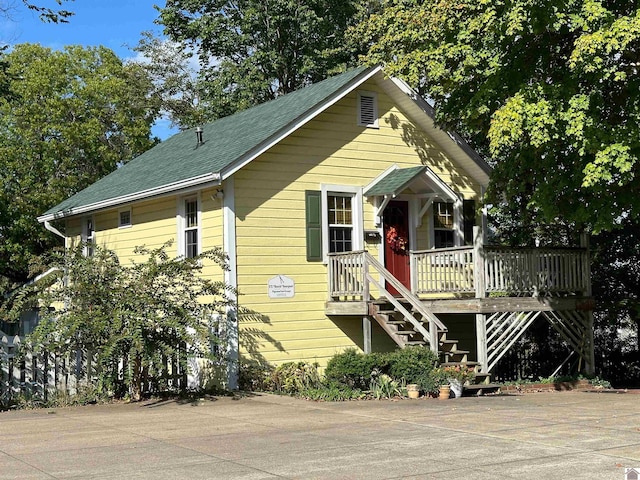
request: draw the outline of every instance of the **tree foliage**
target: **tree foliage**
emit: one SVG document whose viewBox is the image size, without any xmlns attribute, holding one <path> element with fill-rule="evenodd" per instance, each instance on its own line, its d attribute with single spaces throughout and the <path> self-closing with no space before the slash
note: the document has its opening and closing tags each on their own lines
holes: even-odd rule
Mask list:
<svg viewBox="0 0 640 480">
<path fill-rule="evenodd" d="M 113 52 L 105 48 L 66 47 L 64 51 L 54 51 L 38 45 L 21 44 L 1 58 L 6 64 L 7 95 L 0 97 L 0 274 L 13 282 L 24 281 L 29 275 L 29 265 L 34 258 L 58 244 L 59 240 L 38 224 L 36 218 L 49 208 L 117 168 L 119 164 L 140 154 L 154 144 L 150 139 L 150 128 L 156 114 L 156 108 L 148 97 L 151 85 L 144 71 L 134 65 L 124 65 Z"/>
<path fill-rule="evenodd" d="M 171 121 L 172 126 L 178 126 L 182 129 L 191 128 L 203 124 L 209 117 L 206 87 L 206 82 L 195 61 L 193 52 L 179 43 L 157 37 L 150 32 L 143 32 L 141 40 L 134 49 L 141 55 L 134 61 L 147 72 L 153 83 L 153 96 L 161 107 L 162 115 Z"/>
<path fill-rule="evenodd" d="M 329 74 L 340 69 L 354 58 L 343 48 L 344 32 L 353 21 L 358 0 L 206 0 L 168 0 L 165 7 L 160 9 L 159 23 L 164 26 L 164 31 L 172 40 L 190 45 L 197 51 L 206 81 L 207 118 L 214 119 L 274 98 L 325 78 Z"/>
<path fill-rule="evenodd" d="M 48 23 L 67 23 L 69 18 L 75 14 L 71 11 L 60 8 L 54 8 L 48 7 L 39 2 L 35 3 L 28 0 L 22 0 L 22 4 L 29 10 L 37 13 L 42 21 Z M 14 8 L 11 0 L 0 0 L 0 16 L 7 18 L 11 18 L 11 10 Z M 54 3 L 61 7 L 66 0 L 51 0 L 53 1 L 48 3 Z"/>
<path fill-rule="evenodd" d="M 154 249 L 140 247 L 135 249 L 144 261 L 123 266 L 114 252 L 96 246 L 94 257 L 84 257 L 82 245 L 60 258 L 58 265 L 67 275 L 62 282 L 40 291 L 40 305 L 58 306 L 55 310 L 44 313 L 39 324 L 27 340 L 28 347 L 37 351 L 43 350 L 61 355 L 73 354 L 77 351 L 95 354 L 98 367 L 98 386 L 102 393 L 111 392 L 117 395 L 129 395 L 139 400 L 145 386 L 152 385 L 162 390 L 163 358 L 178 357 L 182 368 L 186 371 L 188 356 L 216 360 L 211 347 L 217 341 L 216 332 L 217 320 L 229 303 L 227 294 L 230 290 L 221 282 L 210 281 L 201 275 L 204 263 L 216 263 L 225 268 L 227 258 L 219 249 L 208 251 L 195 258 L 170 258 L 166 252 L 167 245 Z"/>
<path fill-rule="evenodd" d="M 476 147 L 491 155 L 495 168 L 489 193 L 493 201 L 521 199 L 522 206 L 550 221 L 561 219 L 599 231 L 616 228 L 626 216 L 638 218 L 639 198 L 636 191 L 640 149 L 640 76 L 638 72 L 640 57 L 640 10 L 635 2 L 610 2 L 595 0 L 529 0 L 478 2 L 454 2 L 447 0 L 383 0 L 372 15 L 350 33 L 352 41 L 368 48 L 367 61 L 386 64 L 388 73 L 402 76 L 434 101 L 440 123 L 466 135 Z"/>
</svg>

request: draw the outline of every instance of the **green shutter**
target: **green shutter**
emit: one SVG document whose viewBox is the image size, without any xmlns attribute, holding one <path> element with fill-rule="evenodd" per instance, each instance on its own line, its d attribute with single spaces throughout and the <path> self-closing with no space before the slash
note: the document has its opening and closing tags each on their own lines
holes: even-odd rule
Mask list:
<svg viewBox="0 0 640 480">
<path fill-rule="evenodd" d="M 465 245 L 473 245 L 473 227 L 476 226 L 476 209 L 474 200 L 463 200 L 463 225 L 464 241 Z"/>
<path fill-rule="evenodd" d="M 306 227 L 306 237 L 307 261 L 323 261 L 322 248 L 322 232 L 321 191 L 305 191 Z"/>
</svg>

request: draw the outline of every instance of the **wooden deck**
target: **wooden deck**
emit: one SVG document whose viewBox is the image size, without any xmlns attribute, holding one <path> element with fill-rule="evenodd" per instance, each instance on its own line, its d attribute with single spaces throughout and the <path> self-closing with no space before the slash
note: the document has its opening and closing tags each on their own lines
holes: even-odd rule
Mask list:
<svg viewBox="0 0 640 480">
<path fill-rule="evenodd" d="M 453 248 L 410 252 L 411 283 L 410 288 L 400 283 L 380 262 L 365 251 L 329 254 L 328 276 L 329 298 L 325 306 L 325 313 L 330 316 L 362 316 L 365 351 L 371 344 L 370 320 L 375 319 L 400 346 L 421 343 L 437 352 L 441 351 L 448 329 L 439 314 L 475 314 L 475 332 L 477 343 L 477 362 L 481 372 L 490 373 L 500 359 L 538 318 L 546 319 L 583 361 L 586 373 L 593 373 L 593 316 L 594 303 L 591 293 L 589 253 L 587 248 L 514 248 L 485 246 L 477 244 L 472 247 Z M 399 294 L 390 294 L 388 284 Z"/>
<path fill-rule="evenodd" d="M 461 247 L 424 251 L 410 252 L 411 280 L 411 293 L 421 300 L 433 313 L 489 313 L 497 311 L 593 310 L 593 301 L 590 297 L 590 274 L 588 250 L 584 248 L 549 248 Z M 332 315 L 353 315 L 366 314 L 368 301 L 382 296 L 383 292 L 372 290 L 366 277 L 370 272 L 368 254 L 364 251 L 329 255 L 329 298 L 325 313 Z"/>
<path fill-rule="evenodd" d="M 595 303 L 592 297 L 572 296 L 570 297 L 508 297 L 437 299 L 420 299 L 426 308 L 436 314 L 490 314 L 496 312 L 542 311 L 568 311 L 572 310 L 583 311 L 593 311 Z M 325 314 L 332 316 L 356 316 L 369 315 L 369 303 L 361 300 L 350 301 L 330 300 L 325 303 Z"/>
</svg>

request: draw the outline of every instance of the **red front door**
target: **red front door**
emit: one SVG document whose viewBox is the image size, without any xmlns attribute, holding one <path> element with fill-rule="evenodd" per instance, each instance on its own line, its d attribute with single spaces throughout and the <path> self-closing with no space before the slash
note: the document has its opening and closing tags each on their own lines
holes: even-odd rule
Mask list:
<svg viewBox="0 0 640 480">
<path fill-rule="evenodd" d="M 384 244 L 385 268 L 406 287 L 410 290 L 410 267 L 409 244 L 409 225 L 408 202 L 404 201 L 390 201 L 384 211 L 383 217 L 384 233 Z M 391 285 L 387 284 L 387 290 L 396 296 L 398 293 Z"/>
</svg>

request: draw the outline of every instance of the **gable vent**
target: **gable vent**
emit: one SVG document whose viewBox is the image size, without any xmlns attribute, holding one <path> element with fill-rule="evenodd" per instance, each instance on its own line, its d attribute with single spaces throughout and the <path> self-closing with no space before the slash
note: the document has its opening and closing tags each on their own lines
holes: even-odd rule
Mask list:
<svg viewBox="0 0 640 480">
<path fill-rule="evenodd" d="M 358 97 L 359 103 L 358 107 L 359 109 L 359 113 L 358 124 L 361 126 L 374 127 L 378 127 L 377 110 L 377 99 L 374 94 L 364 93 L 360 93 Z"/>
</svg>

